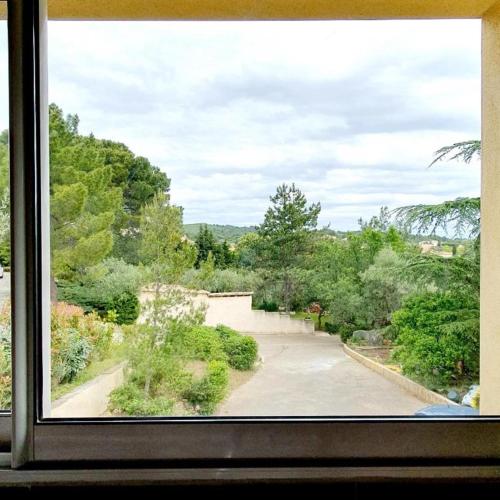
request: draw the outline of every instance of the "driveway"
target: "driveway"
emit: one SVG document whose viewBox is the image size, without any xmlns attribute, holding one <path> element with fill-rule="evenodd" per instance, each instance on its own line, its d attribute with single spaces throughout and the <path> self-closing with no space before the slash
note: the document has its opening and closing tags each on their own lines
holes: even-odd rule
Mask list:
<svg viewBox="0 0 500 500">
<path fill-rule="evenodd" d="M 218 414 L 222 416 L 395 416 L 410 415 L 427 405 L 404 390 L 346 355 L 339 337 L 318 333 L 313 335 L 279 335 L 275 334 L 253 335 L 259 345 L 259 352 L 263 359 L 263 364 L 251 379 L 231 393 L 219 409 Z"/>
</svg>

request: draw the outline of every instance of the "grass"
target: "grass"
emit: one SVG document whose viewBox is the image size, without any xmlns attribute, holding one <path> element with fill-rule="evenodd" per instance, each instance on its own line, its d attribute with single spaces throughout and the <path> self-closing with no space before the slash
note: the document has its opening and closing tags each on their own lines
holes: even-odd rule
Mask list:
<svg viewBox="0 0 500 500">
<path fill-rule="evenodd" d="M 109 357 L 103 360 L 95 361 L 91 362 L 75 379 L 68 383 L 59 384 L 51 389 L 51 399 L 54 401 L 64 396 L 76 388 L 91 380 L 119 363 L 125 359 L 125 349 L 123 345 L 113 345 L 112 348 L 113 352 Z"/>
<path fill-rule="evenodd" d="M 331 317 L 327 314 L 322 316 L 321 321 L 321 329 L 319 326 L 318 317 L 318 313 L 308 313 L 300 311 L 299 312 L 295 312 L 291 317 L 297 319 L 310 319 L 314 321 L 315 329 L 316 330 L 324 330 L 324 326 L 326 322 L 331 322 Z"/>
</svg>

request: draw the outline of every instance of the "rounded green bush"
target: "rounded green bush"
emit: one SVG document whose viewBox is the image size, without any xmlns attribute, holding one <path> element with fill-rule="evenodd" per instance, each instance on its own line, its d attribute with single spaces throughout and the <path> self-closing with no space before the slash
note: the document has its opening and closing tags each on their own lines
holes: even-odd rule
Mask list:
<svg viewBox="0 0 500 500">
<path fill-rule="evenodd" d="M 224 351 L 222 342 L 214 328 L 207 326 L 196 326 L 175 336 L 173 340 L 174 346 L 179 355 L 186 358 L 197 359 L 205 361 L 219 360 L 224 361 L 228 359 Z"/>
<path fill-rule="evenodd" d="M 257 359 L 258 347 L 257 343 L 251 336 L 243 336 L 236 331 L 224 325 L 217 325 L 216 330 L 223 344 L 224 351 L 228 357 L 228 362 L 231 367 L 240 370 L 250 370 Z"/>
<path fill-rule="evenodd" d="M 252 338 L 248 336 L 242 336 L 238 337 L 234 337 L 227 340 L 224 344 L 224 349 L 227 355 L 230 366 L 238 370 L 250 370 L 253 366 L 257 358 L 257 352 L 258 350 L 256 341 Z"/>
<path fill-rule="evenodd" d="M 184 394 L 185 399 L 195 407 L 200 414 L 208 414 L 213 413 L 217 405 L 224 397 L 226 393 L 229 381 L 229 370 L 226 362 L 213 360 L 209 362 L 206 375 L 200 380 L 194 382 L 191 386 Z"/>
</svg>

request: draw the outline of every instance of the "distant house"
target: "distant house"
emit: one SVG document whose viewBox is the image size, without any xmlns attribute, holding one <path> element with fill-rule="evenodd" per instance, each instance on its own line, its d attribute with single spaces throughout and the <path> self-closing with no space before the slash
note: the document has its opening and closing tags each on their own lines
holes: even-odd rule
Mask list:
<svg viewBox="0 0 500 500">
<path fill-rule="evenodd" d="M 419 242 L 419 246 L 420 248 L 422 253 L 429 253 L 433 251 L 436 251 L 439 247 L 439 241 L 437 240 L 425 240 L 427 241 L 423 241 Z"/>
</svg>

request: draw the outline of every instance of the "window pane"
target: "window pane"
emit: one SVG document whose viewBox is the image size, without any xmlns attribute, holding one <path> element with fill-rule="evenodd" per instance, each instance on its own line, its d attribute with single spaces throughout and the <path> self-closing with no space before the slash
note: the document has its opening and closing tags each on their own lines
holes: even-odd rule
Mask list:
<svg viewBox="0 0 500 500">
<path fill-rule="evenodd" d="M 10 306 L 10 223 L 9 188 L 9 164 L 8 141 L 8 61 L 6 7 L 6 1 L 0 1 L 0 410 L 11 409 L 11 361 L 10 357 L 11 349 Z"/>
<path fill-rule="evenodd" d="M 52 280 L 52 417 L 136 416 L 349 416 L 478 415 L 479 401 L 479 252 L 480 22 L 474 21 L 329 22 L 154 22 L 54 22 L 49 24 L 49 54 Z"/>
</svg>

